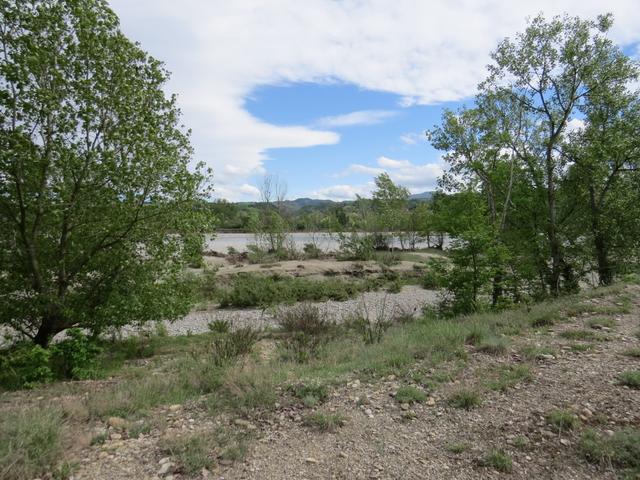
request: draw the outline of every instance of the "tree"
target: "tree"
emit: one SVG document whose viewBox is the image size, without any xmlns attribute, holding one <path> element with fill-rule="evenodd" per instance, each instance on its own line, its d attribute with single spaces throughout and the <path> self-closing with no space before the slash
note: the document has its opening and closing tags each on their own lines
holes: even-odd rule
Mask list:
<svg viewBox="0 0 640 480">
<path fill-rule="evenodd" d="M 177 318 L 188 311 L 191 293 L 183 277 L 184 265 L 202 243 L 202 233 L 207 227 L 203 205 L 202 174 L 199 166 L 194 174 L 187 169 L 192 154 L 187 134 L 181 130 L 175 96 L 167 99 L 162 89 L 169 75 L 160 62 L 151 57 L 120 32 L 117 18 L 104 0 L 0 0 L 0 252 L 0 321 L 44 347 L 55 334 L 72 327 L 84 327 L 96 333 L 107 327 L 145 321 Z"/>
<path fill-rule="evenodd" d="M 378 231 L 387 235 L 392 234 L 398 234 L 403 227 L 403 220 L 408 209 L 408 202 L 409 192 L 405 187 L 397 185 L 393 182 L 387 173 L 382 173 L 375 178 L 376 189 L 373 193 L 373 207 L 376 215 L 378 227 Z"/>
</svg>

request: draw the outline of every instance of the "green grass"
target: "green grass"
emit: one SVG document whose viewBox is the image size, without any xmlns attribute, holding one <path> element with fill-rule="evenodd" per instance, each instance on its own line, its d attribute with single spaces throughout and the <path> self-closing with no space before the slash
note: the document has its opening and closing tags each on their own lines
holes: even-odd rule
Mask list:
<svg viewBox="0 0 640 480">
<path fill-rule="evenodd" d="M 559 333 L 561 337 L 569 340 L 590 341 L 605 341 L 607 338 L 590 330 L 585 330 L 577 329 L 575 330 L 566 330 Z"/>
<path fill-rule="evenodd" d="M 477 343 L 476 348 L 477 351 L 493 355 L 501 355 L 506 353 L 509 343 L 505 337 L 492 335 L 484 338 L 481 341 Z"/>
<path fill-rule="evenodd" d="M 535 328 L 547 327 L 555 324 L 560 318 L 559 312 L 555 311 L 545 311 L 535 315 L 533 315 L 530 321 L 530 325 Z"/>
<path fill-rule="evenodd" d="M 556 350 L 551 347 L 545 346 L 533 345 L 529 344 L 525 345 L 519 349 L 519 353 L 527 360 L 536 360 L 540 358 L 544 355 L 554 355 L 557 353 Z"/>
<path fill-rule="evenodd" d="M 501 366 L 493 373 L 494 377 L 489 380 L 487 385 L 489 389 L 499 391 L 505 391 L 521 382 L 530 381 L 532 378 L 531 366 L 524 364 Z"/>
<path fill-rule="evenodd" d="M 570 347 L 571 351 L 580 353 L 590 351 L 594 349 L 594 345 L 592 344 L 579 343 L 577 344 L 572 344 Z"/>
<path fill-rule="evenodd" d="M 342 427 L 346 422 L 345 418 L 342 414 L 334 413 L 315 412 L 305 416 L 303 419 L 303 424 L 313 429 L 323 432 L 333 432 Z"/>
<path fill-rule="evenodd" d="M 502 473 L 508 473 L 512 471 L 513 466 L 513 462 L 511 458 L 507 453 L 502 450 L 498 450 L 494 449 L 489 452 L 480 462 L 481 466 L 491 467 L 498 471 Z"/>
<path fill-rule="evenodd" d="M 422 391 L 412 386 L 404 386 L 399 388 L 396 394 L 395 399 L 400 403 L 421 403 L 427 399 L 427 395 Z"/>
<path fill-rule="evenodd" d="M 640 370 L 633 371 L 628 371 L 621 373 L 618 377 L 618 382 L 622 385 L 627 386 L 633 389 L 640 389 Z"/>
<path fill-rule="evenodd" d="M 591 463 L 598 464 L 605 468 L 611 466 L 618 468 L 623 470 L 622 478 L 634 479 L 640 478 L 640 429 L 634 428 L 628 428 L 614 433 L 613 436 L 602 435 L 591 429 L 585 431 L 580 439 L 579 449 L 584 458 Z"/>
<path fill-rule="evenodd" d="M 450 452 L 455 454 L 458 455 L 463 453 L 469 449 L 469 445 L 467 443 L 461 442 L 454 442 L 456 443 L 451 443 L 446 446 L 446 449 Z"/>
<path fill-rule="evenodd" d="M 482 402 L 479 393 L 475 391 L 463 389 L 453 393 L 449 397 L 447 401 L 450 406 L 461 409 L 470 410 L 477 407 L 481 405 Z"/>
<path fill-rule="evenodd" d="M 577 416 L 571 411 L 562 409 L 557 409 L 549 412 L 545 415 L 545 420 L 548 426 L 552 428 L 555 431 L 559 433 L 574 429 L 578 424 L 579 421 Z"/>
<path fill-rule="evenodd" d="M 16 410 L 9 413 L 5 412 L 0 419 L 0 478 L 4 480 L 25 480 L 43 476 L 58 471 L 66 466 L 60 464 L 64 449 L 62 440 L 63 426 L 63 412 L 54 408 Z"/>
<path fill-rule="evenodd" d="M 160 447 L 163 453 L 169 455 L 175 463 L 179 466 L 180 470 L 189 475 L 198 473 L 204 468 L 209 469 L 215 465 L 214 447 L 215 443 L 215 439 L 211 433 L 195 433 L 182 436 L 178 436 L 162 441 Z"/>
<path fill-rule="evenodd" d="M 587 320 L 586 325 L 593 329 L 601 329 L 602 327 L 611 328 L 615 326 L 616 324 L 615 320 L 605 317 L 598 317 Z"/>
<path fill-rule="evenodd" d="M 622 353 L 626 356 L 633 358 L 639 358 L 640 360 L 640 347 L 635 347 L 626 350 Z"/>
<path fill-rule="evenodd" d="M 304 384 L 289 385 L 286 389 L 290 392 L 297 398 L 301 400 L 304 405 L 308 407 L 313 407 L 320 403 L 324 402 L 328 396 L 329 391 L 326 385 L 311 382 Z"/>
</svg>

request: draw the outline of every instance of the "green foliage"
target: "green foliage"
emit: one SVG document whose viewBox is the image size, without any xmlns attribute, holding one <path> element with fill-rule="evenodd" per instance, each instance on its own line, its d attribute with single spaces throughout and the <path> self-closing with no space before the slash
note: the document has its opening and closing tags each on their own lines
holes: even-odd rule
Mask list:
<svg viewBox="0 0 640 480">
<path fill-rule="evenodd" d="M 45 347 L 54 335 L 73 326 L 99 332 L 108 327 L 161 319 L 175 319 L 188 312 L 194 293 L 183 277 L 183 267 L 198 260 L 203 231 L 210 230 L 210 217 L 201 209 L 204 192 L 199 189 L 204 177 L 199 166 L 191 173 L 191 149 L 188 136 L 182 129 L 175 97 L 166 98 L 164 90 L 168 75 L 162 64 L 126 38 L 119 29 L 118 18 L 104 1 L 56 2 L 37 0 L 30 2 L 4 2 L 0 4 L 2 60 L 0 67 L 0 190 L 0 298 L 0 321 Z"/>
<path fill-rule="evenodd" d="M 181 470 L 190 475 L 199 474 L 204 469 L 211 469 L 215 464 L 214 450 L 215 440 L 212 434 L 202 433 L 194 433 L 164 440 L 161 446 L 163 452 L 171 456 L 174 461 L 178 464 Z"/>
<path fill-rule="evenodd" d="M 500 355 L 506 353 L 508 346 L 508 341 L 505 337 L 492 335 L 484 338 L 480 342 L 476 344 L 476 349 L 477 351 L 494 355 Z"/>
<path fill-rule="evenodd" d="M 29 388 L 41 383 L 46 383 L 53 380 L 55 376 L 51 368 L 51 352 L 38 345 L 24 344 L 19 344 L 11 349 L 0 354 L 0 386 L 7 389 Z"/>
<path fill-rule="evenodd" d="M 627 386 L 633 389 L 640 389 L 640 370 L 633 371 L 627 371 L 622 373 L 618 376 L 618 380 L 621 385 Z"/>
<path fill-rule="evenodd" d="M 510 365 L 499 367 L 495 373 L 495 377 L 488 382 L 488 386 L 491 390 L 495 390 L 504 392 L 523 381 L 528 381 L 532 379 L 531 366 L 524 364 L 518 364 L 516 365 Z"/>
<path fill-rule="evenodd" d="M 74 328 L 66 331 L 66 339 L 50 347 L 53 363 L 60 376 L 64 378 L 70 378 L 78 380 L 83 380 L 97 377 L 99 368 L 97 362 L 97 357 L 101 352 L 101 348 L 80 330 Z"/>
<path fill-rule="evenodd" d="M 231 325 L 230 321 L 226 319 L 217 319 L 208 323 L 208 327 L 211 332 L 216 333 L 227 333 L 230 331 Z"/>
<path fill-rule="evenodd" d="M 635 358 L 640 358 L 640 347 L 634 347 L 636 348 L 631 348 L 624 351 L 623 354 L 630 357 Z"/>
<path fill-rule="evenodd" d="M 400 403 L 421 403 L 427 399 L 427 395 L 422 391 L 412 386 L 404 386 L 399 388 L 395 396 L 396 401 Z"/>
<path fill-rule="evenodd" d="M 295 384 L 287 386 L 287 390 L 303 402 L 305 406 L 310 407 L 316 406 L 317 404 L 325 401 L 328 397 L 329 391 L 326 385 L 315 382 L 307 382 L 305 383 Z"/>
<path fill-rule="evenodd" d="M 283 303 L 292 303 L 302 301 L 336 300 L 341 301 L 353 297 L 367 287 L 367 282 L 347 282 L 339 279 L 321 280 L 315 281 L 302 278 L 275 276 L 263 276 L 243 273 L 235 276 L 230 289 L 220 292 L 220 307 L 252 307 L 259 306 L 263 307 Z"/>
<path fill-rule="evenodd" d="M 10 412 L 0 417 L 0 478 L 8 480 L 28 480 L 38 477 L 42 477 L 57 472 L 63 450 L 62 437 L 63 419 L 62 412 L 54 408 L 43 409 L 37 408 Z"/>
<path fill-rule="evenodd" d="M 447 445 L 446 447 L 449 452 L 456 454 L 460 454 L 464 452 L 469 449 L 469 445 L 465 443 L 461 442 L 455 442 L 457 443 L 452 443 Z"/>
<path fill-rule="evenodd" d="M 572 412 L 568 410 L 556 409 L 549 412 L 545 415 L 545 420 L 548 425 L 557 432 L 561 433 L 573 429 L 578 425 L 579 421 L 578 417 Z"/>
<path fill-rule="evenodd" d="M 374 239 L 371 235 L 354 232 L 347 234 L 339 232 L 337 236 L 339 244 L 338 255 L 338 260 L 348 260 L 363 261 L 372 260 L 375 254 Z"/>
</svg>

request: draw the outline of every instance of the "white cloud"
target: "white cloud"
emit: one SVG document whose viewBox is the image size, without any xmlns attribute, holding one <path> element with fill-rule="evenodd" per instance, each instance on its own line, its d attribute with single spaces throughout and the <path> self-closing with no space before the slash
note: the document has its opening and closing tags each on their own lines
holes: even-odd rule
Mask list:
<svg viewBox="0 0 640 480">
<path fill-rule="evenodd" d="M 568 133 L 572 133 L 577 132 L 584 129 L 585 127 L 585 121 L 581 119 L 575 118 L 573 118 L 568 121 L 565 128 L 565 132 Z"/>
<path fill-rule="evenodd" d="M 370 196 L 373 188 L 373 183 L 368 183 L 363 185 L 357 185 L 341 184 L 323 188 L 311 193 L 311 198 L 327 199 L 337 201 L 354 200 L 357 195 L 365 197 Z"/>
<path fill-rule="evenodd" d="M 335 116 L 324 117 L 315 122 L 315 125 L 324 128 L 331 128 L 364 125 L 371 125 L 380 123 L 389 118 L 398 115 L 398 111 L 380 110 L 363 110 Z"/>
<path fill-rule="evenodd" d="M 231 201 L 248 200 L 258 200 L 260 197 L 260 191 L 256 186 L 245 183 L 243 184 L 238 184 L 216 185 L 213 197 L 225 199 Z"/>
<path fill-rule="evenodd" d="M 421 134 L 413 132 L 409 132 L 409 133 L 402 134 L 400 138 L 401 142 L 407 145 L 414 145 L 420 142 L 421 141 L 426 141 L 426 137 L 424 133 Z"/>
<path fill-rule="evenodd" d="M 406 160 L 392 159 L 388 157 L 382 156 L 377 159 L 378 167 L 359 164 L 351 164 L 348 168 L 333 176 L 337 178 L 360 174 L 376 176 L 386 171 L 392 180 L 396 183 L 406 187 L 413 193 L 434 189 L 438 178 L 443 174 L 443 163 L 441 159 L 436 162 L 421 164 L 414 164 Z M 341 192 L 346 185 L 338 185 L 330 188 L 339 187 Z M 323 190 L 311 194 L 317 194 Z"/>
<path fill-rule="evenodd" d="M 257 0 L 232 1 L 222 0 L 111 0 L 110 4 L 121 17 L 124 31 L 154 55 L 164 61 L 173 75 L 168 90 L 179 93 L 179 102 L 185 114 L 184 122 L 192 129 L 197 160 L 203 160 L 214 169 L 217 186 L 242 185 L 249 176 L 263 172 L 268 149 L 336 144 L 339 140 L 337 133 L 303 126 L 275 126 L 254 117 L 245 110 L 245 100 L 258 86 L 290 84 L 298 82 L 344 82 L 364 89 L 394 93 L 402 98 L 401 105 L 428 104 L 462 99 L 473 95 L 477 84 L 484 76 L 490 52 L 501 39 L 523 29 L 526 17 L 542 11 L 549 15 L 565 12 L 592 18 L 605 11 L 613 12 L 616 18 L 612 37 L 620 43 L 631 44 L 640 40 L 640 11 L 636 0 L 610 0 L 604 7 L 600 0 L 542 0 L 535 2 L 456 0 L 423 1 L 419 0 L 273 0 L 268 2 Z"/>
</svg>

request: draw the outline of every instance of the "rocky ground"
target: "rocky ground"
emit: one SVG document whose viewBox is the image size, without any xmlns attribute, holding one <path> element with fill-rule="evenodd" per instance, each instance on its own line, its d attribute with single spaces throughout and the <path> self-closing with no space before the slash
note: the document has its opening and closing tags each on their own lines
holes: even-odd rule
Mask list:
<svg viewBox="0 0 640 480">
<path fill-rule="evenodd" d="M 609 479 L 618 478 L 613 469 L 593 466 L 580 457 L 577 446 L 580 433 L 589 426 L 607 435 L 627 426 L 640 427 L 640 392 L 621 385 L 615 379 L 621 371 L 640 368 L 640 360 L 622 354 L 627 348 L 640 346 L 636 331 L 640 328 L 640 287 L 626 287 L 634 299 L 631 313 L 610 316 L 614 324 L 598 331 L 604 341 L 590 342 L 588 350 L 576 347 L 576 341 L 563 337 L 562 332 L 585 328 L 585 324 L 593 315 L 581 315 L 556 325 L 543 334 L 516 337 L 506 352 L 495 356 L 478 352 L 469 347 L 469 360 L 464 364 L 449 365 L 450 379 L 429 390 L 417 381 L 416 386 L 427 393 L 428 398 L 421 403 L 401 404 L 394 397 L 399 387 L 408 381 L 391 376 L 370 383 L 359 379 L 347 380 L 334 389 L 325 403 L 311 409 L 344 417 L 344 425 L 334 431 L 322 432 L 305 425 L 303 419 L 310 409 L 295 405 L 281 405 L 269 413 L 252 412 L 243 417 L 212 417 L 197 403 L 171 406 L 157 410 L 154 415 L 157 421 L 152 430 L 133 439 L 121 419 L 111 418 L 107 425 L 96 425 L 106 440 L 104 444 L 87 447 L 78 453 L 80 467 L 74 474 L 74 479 L 183 479 L 187 478 L 238 479 L 482 479 L 486 478 Z M 220 460 L 214 468 L 186 476 L 159 446 L 166 439 L 192 432 L 209 431 L 217 427 L 249 437 L 247 454 L 242 458 Z M 519 365 L 531 361 L 531 378 L 501 392 L 486 388 L 487 376 L 501 366 Z M 454 408 L 446 401 L 450 394 L 464 387 L 482 391 L 482 405 L 469 410 Z M 580 419 L 577 427 L 557 434 L 545 420 L 545 414 L 554 409 L 568 409 Z M 513 459 L 512 471 L 504 474 L 481 461 L 491 449 L 500 449 Z M 522 353 L 524 345 L 544 345 L 548 350 L 526 360 Z M 589 300 L 604 305 L 615 305 L 616 298 Z"/>
</svg>

